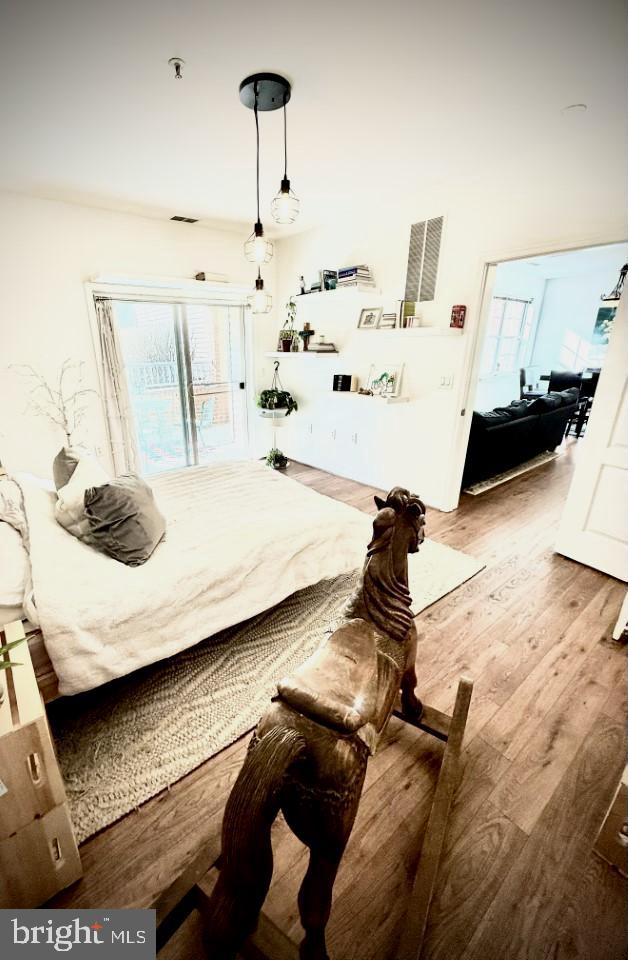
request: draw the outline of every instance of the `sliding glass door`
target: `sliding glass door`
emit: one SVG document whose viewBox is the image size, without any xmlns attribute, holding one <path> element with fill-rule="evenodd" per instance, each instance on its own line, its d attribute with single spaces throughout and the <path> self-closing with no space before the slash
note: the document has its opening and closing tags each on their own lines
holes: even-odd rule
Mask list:
<svg viewBox="0 0 628 960">
<path fill-rule="evenodd" d="M 192 302 L 160 302 L 113 298 L 112 303 L 121 350 L 142 472 L 147 474 L 246 455 L 246 430 L 243 315 L 243 306 Z"/>
</svg>

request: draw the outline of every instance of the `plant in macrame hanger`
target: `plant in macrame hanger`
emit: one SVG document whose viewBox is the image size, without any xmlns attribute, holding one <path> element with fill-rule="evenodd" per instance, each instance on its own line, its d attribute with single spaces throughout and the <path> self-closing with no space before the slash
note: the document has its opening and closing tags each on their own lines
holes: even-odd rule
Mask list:
<svg viewBox="0 0 628 960">
<path fill-rule="evenodd" d="M 273 432 L 273 445 L 266 458 L 267 464 L 275 469 L 284 469 L 289 464 L 286 456 L 277 448 L 276 437 L 276 430 L 278 423 L 292 412 L 298 409 L 297 403 L 289 392 L 283 388 L 279 375 L 279 361 L 274 362 L 274 372 L 270 388 L 261 391 L 257 401 L 261 416 L 272 420 Z"/>
</svg>

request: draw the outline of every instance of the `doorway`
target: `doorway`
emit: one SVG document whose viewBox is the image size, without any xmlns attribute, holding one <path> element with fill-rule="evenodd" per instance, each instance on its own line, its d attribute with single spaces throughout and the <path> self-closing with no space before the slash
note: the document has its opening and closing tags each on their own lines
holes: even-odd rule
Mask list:
<svg viewBox="0 0 628 960">
<path fill-rule="evenodd" d="M 602 299 L 614 291 L 621 268 L 628 260 L 628 243 L 619 243 L 501 262 L 489 265 L 474 370 L 469 396 L 470 424 L 461 490 L 476 495 L 527 470 L 535 469 L 570 450 L 575 464 L 579 445 L 587 431 L 618 302 Z"/>
</svg>

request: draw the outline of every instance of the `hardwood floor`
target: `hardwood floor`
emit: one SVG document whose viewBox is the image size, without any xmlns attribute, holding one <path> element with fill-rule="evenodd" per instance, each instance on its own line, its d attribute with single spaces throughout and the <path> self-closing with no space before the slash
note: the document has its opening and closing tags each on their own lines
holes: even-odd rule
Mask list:
<svg viewBox="0 0 628 960">
<path fill-rule="evenodd" d="M 433 706 L 451 710 L 458 676 L 464 670 L 476 679 L 465 750 L 466 768 L 456 800 L 422 960 L 621 960 L 626 952 L 625 881 L 591 851 L 624 765 L 623 691 L 626 650 L 610 638 L 626 585 L 553 553 L 556 528 L 572 473 L 577 444 L 571 441 L 558 459 L 478 497 L 463 496 L 458 510 L 449 514 L 428 510 L 427 536 L 480 557 L 487 566 L 479 575 L 419 615 L 418 693 Z M 328 931 L 332 960 L 383 960 L 392 955 L 432 797 L 442 748 L 436 741 L 392 718 L 385 740 L 369 767 L 361 808 L 335 887 L 335 899 Z M 217 848 L 223 805 L 244 756 L 246 737 L 81 847 L 86 878 L 51 902 L 55 907 L 151 906 L 203 846 Z M 265 911 L 296 941 L 300 935 L 295 896 L 305 868 L 305 851 L 280 819 L 274 827 L 275 874 Z M 294 463 L 288 473 L 300 482 L 372 514 L 374 489 Z M 159 956 L 170 960 L 199 957 L 198 917 L 193 913 Z"/>
</svg>

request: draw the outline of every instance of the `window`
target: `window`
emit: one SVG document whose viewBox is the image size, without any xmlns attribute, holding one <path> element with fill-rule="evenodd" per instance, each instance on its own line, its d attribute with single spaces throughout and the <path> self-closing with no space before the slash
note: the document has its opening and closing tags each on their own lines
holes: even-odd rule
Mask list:
<svg viewBox="0 0 628 960">
<path fill-rule="evenodd" d="M 494 297 L 492 301 L 487 331 L 483 349 L 480 374 L 482 378 L 512 373 L 522 365 L 523 353 L 531 334 L 533 313 L 530 301 L 504 297 Z"/>
<path fill-rule="evenodd" d="M 112 304 L 134 425 L 138 456 L 143 473 L 149 474 L 243 455 L 246 441 L 243 342 L 243 306 L 235 305 L 112 298 Z"/>
</svg>

